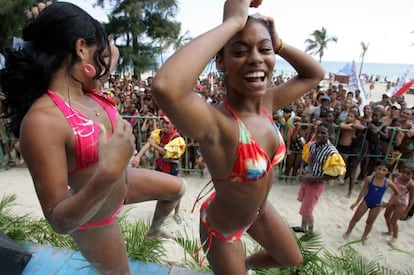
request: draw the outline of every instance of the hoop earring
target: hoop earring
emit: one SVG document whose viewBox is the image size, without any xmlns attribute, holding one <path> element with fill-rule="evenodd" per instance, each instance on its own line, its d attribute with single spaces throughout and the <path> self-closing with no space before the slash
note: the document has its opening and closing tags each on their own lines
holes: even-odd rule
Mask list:
<svg viewBox="0 0 414 275">
<path fill-rule="evenodd" d="M 88 63 L 87 63 L 83 65 L 84 73 L 87 77 L 92 78 L 96 75 L 96 70 L 94 66 Z"/>
</svg>

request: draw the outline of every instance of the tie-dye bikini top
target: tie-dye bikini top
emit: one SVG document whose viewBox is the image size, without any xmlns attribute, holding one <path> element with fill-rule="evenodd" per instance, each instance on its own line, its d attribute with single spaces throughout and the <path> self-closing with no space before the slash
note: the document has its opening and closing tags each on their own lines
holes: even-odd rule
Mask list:
<svg viewBox="0 0 414 275">
<path fill-rule="evenodd" d="M 273 125 L 278 135 L 279 145 L 275 154 L 271 160 L 259 143 L 254 138 L 235 112 L 231 108 L 226 100 L 223 101 L 225 105 L 239 125 L 239 141 L 236 154 L 236 159 L 233 166 L 232 172 L 228 179 L 219 179 L 215 178 L 212 180 L 216 181 L 249 182 L 259 180 L 268 174 L 271 168 L 272 168 L 282 161 L 286 152 L 286 147 L 282 136 L 272 118 L 265 108 L 262 108 L 262 112 L 266 115 Z"/>
<path fill-rule="evenodd" d="M 97 145 L 99 136 L 99 125 L 71 106 L 56 93 L 48 89 L 48 94 L 51 99 L 62 112 L 70 125 L 73 131 L 75 137 L 76 163 L 76 169 L 69 172 L 70 174 L 90 166 L 98 161 L 98 149 Z M 87 93 L 87 95 L 100 104 L 107 113 L 111 121 L 112 128 L 114 130 L 117 111 L 115 107 L 115 102 L 110 98 L 96 91 L 92 90 Z"/>
</svg>

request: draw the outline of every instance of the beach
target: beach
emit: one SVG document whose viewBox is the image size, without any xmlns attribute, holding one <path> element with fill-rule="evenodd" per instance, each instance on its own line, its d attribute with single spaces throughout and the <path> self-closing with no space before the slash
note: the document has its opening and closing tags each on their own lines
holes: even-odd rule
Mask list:
<svg viewBox="0 0 414 275">
<path fill-rule="evenodd" d="M 346 244 L 360 239 L 365 226 L 366 214 L 356 226 L 348 239 L 344 240 L 342 236 L 346 229 L 354 211 L 350 209 L 350 205 L 355 201 L 362 185 L 356 185 L 351 198 L 346 197 L 348 186 L 335 183 L 327 186 L 315 210 L 315 233 L 319 234 L 325 249 L 336 254 L 340 248 Z M 352 247 L 369 259 L 373 259 L 379 256 L 383 256 L 382 264 L 391 268 L 404 271 L 413 266 L 414 256 L 414 218 L 407 221 L 399 221 L 400 232 L 398 241 L 393 248 L 386 244 L 390 237 L 385 237 L 380 233 L 387 230 L 382 211 L 376 221 L 365 245 L 359 242 L 353 243 Z M 34 219 L 43 217 L 39 202 L 36 196 L 31 178 L 27 168 L 23 167 L 12 168 L 0 172 L 0 197 L 12 194 L 16 195 L 16 205 L 11 209 L 13 214 L 20 215 L 27 214 Z M 196 197 L 200 191 L 209 180 L 208 172 L 201 178 L 198 173 L 194 173 L 190 176 L 184 176 L 189 184 L 181 204 L 183 222 L 178 226 L 170 216 L 164 226 L 166 230 L 174 234 L 180 234 L 198 241 L 198 227 L 199 207 L 192 215 L 191 210 Z M 269 195 L 269 200 L 285 220 L 289 226 L 300 226 L 301 218 L 298 212 L 300 205 L 296 198 L 300 185 L 296 182 L 289 183 L 279 180 L 275 177 L 274 183 Z M 132 221 L 139 219 L 150 222 L 155 206 L 155 202 L 146 202 L 125 207 L 121 214 L 125 214 L 128 219 Z M 167 240 L 165 244 L 167 248 L 166 261 L 173 262 L 183 261 L 185 255 L 181 247 L 172 240 Z M 379 101 L 386 85 L 377 85 L 370 100 Z M 414 106 L 414 95 L 405 95 L 409 107 Z M 388 192 L 385 201 L 390 197 Z"/>
</svg>

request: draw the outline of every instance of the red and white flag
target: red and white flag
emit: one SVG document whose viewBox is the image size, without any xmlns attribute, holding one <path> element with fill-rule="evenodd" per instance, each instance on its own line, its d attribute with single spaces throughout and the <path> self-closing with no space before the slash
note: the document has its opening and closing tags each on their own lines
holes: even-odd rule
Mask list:
<svg viewBox="0 0 414 275">
<path fill-rule="evenodd" d="M 397 96 L 401 95 L 406 91 L 407 91 L 412 84 L 407 87 L 405 86 L 406 84 L 406 80 L 411 68 L 411 66 L 409 66 L 404 74 L 399 78 L 398 79 L 396 84 L 394 88 L 390 93 L 390 96 Z M 405 90 L 401 90 L 404 86 Z"/>
</svg>

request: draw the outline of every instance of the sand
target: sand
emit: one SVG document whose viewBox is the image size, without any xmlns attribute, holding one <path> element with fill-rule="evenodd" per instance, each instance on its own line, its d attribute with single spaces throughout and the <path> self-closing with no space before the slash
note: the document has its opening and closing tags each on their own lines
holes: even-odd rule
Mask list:
<svg viewBox="0 0 414 275">
<path fill-rule="evenodd" d="M 366 216 L 357 224 L 348 240 L 344 240 L 342 236 L 345 231 L 354 211 L 350 210 L 350 206 L 356 199 L 361 186 L 356 184 L 351 199 L 346 196 L 348 186 L 335 184 L 327 186 L 315 210 L 315 232 L 320 234 L 322 242 L 327 250 L 334 253 L 344 244 L 360 239 L 365 225 Z M 386 231 L 386 227 L 382 212 L 375 222 L 371 233 L 365 245 L 359 243 L 351 244 L 360 254 L 372 259 L 377 255 L 382 255 L 385 259 L 380 263 L 394 269 L 405 271 L 408 267 L 413 266 L 414 256 L 414 219 L 399 222 L 400 230 L 399 238 L 393 249 L 387 243 L 389 238 L 382 236 L 381 232 Z M 35 193 L 30 175 L 26 167 L 19 167 L 0 172 L 0 197 L 14 193 L 17 197 L 16 204 L 12 209 L 17 215 L 28 214 L 33 218 L 43 217 L 40 206 Z M 185 177 L 188 182 L 188 189 L 182 200 L 181 204 L 183 220 L 182 225 L 178 225 L 169 217 L 164 227 L 170 232 L 177 234 L 184 234 L 194 239 L 198 239 L 198 209 L 194 215 L 190 213 L 195 199 L 201 189 L 209 180 L 208 173 L 202 177 L 195 173 Z M 295 182 L 291 183 L 282 182 L 275 178 L 274 184 L 269 196 L 270 201 L 290 226 L 300 226 L 301 218 L 298 212 L 300 205 L 296 199 L 299 188 L 299 184 Z M 129 219 L 134 220 L 139 219 L 150 220 L 155 206 L 155 202 L 147 202 L 125 207 L 123 211 Z M 171 262 L 184 260 L 184 253 L 180 246 L 172 241 L 166 241 L 167 255 L 166 260 Z M 379 100 L 385 89 L 385 85 L 378 85 L 371 100 Z M 409 106 L 414 106 L 414 95 L 405 95 Z"/>
</svg>

